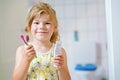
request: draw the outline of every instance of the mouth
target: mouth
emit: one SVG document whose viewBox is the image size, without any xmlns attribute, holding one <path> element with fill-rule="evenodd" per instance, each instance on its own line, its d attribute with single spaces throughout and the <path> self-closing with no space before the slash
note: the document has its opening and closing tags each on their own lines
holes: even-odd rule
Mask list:
<svg viewBox="0 0 120 80">
<path fill-rule="evenodd" d="M 43 34 L 47 33 L 47 31 L 37 31 L 37 33 Z"/>
</svg>

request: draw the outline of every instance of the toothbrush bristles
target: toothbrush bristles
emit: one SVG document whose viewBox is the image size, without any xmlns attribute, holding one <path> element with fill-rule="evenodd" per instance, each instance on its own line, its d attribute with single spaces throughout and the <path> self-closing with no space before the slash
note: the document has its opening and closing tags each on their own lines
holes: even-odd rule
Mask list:
<svg viewBox="0 0 120 80">
<path fill-rule="evenodd" d="M 22 33 L 21 38 L 26 45 L 28 45 L 24 38 L 24 35 Z"/>
</svg>

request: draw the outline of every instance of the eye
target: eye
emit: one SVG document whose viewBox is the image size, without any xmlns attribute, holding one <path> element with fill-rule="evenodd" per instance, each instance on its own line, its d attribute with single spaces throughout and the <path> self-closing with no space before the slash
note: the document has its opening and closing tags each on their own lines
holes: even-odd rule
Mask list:
<svg viewBox="0 0 120 80">
<path fill-rule="evenodd" d="M 46 22 L 45 24 L 52 24 L 50 22 Z"/>
<path fill-rule="evenodd" d="M 34 22 L 34 24 L 39 24 L 39 22 Z"/>
</svg>

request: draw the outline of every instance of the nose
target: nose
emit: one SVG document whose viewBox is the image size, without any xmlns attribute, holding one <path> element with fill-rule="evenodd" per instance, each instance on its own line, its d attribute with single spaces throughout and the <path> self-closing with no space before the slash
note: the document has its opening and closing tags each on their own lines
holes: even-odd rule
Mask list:
<svg viewBox="0 0 120 80">
<path fill-rule="evenodd" d="M 43 24 L 42 21 L 39 25 L 39 29 L 41 29 L 45 28 L 44 22 Z"/>
</svg>

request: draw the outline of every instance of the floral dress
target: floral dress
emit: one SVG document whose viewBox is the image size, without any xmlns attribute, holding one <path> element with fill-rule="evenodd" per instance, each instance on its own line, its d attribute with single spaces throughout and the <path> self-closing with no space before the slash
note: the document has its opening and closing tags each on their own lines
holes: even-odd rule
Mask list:
<svg viewBox="0 0 120 80">
<path fill-rule="evenodd" d="M 58 75 L 57 70 L 53 65 L 52 61 L 51 61 L 53 57 L 54 53 L 54 46 L 52 46 L 52 48 L 46 53 L 37 53 L 35 58 L 33 59 L 31 63 L 28 71 L 27 80 L 58 80 Z"/>
</svg>

